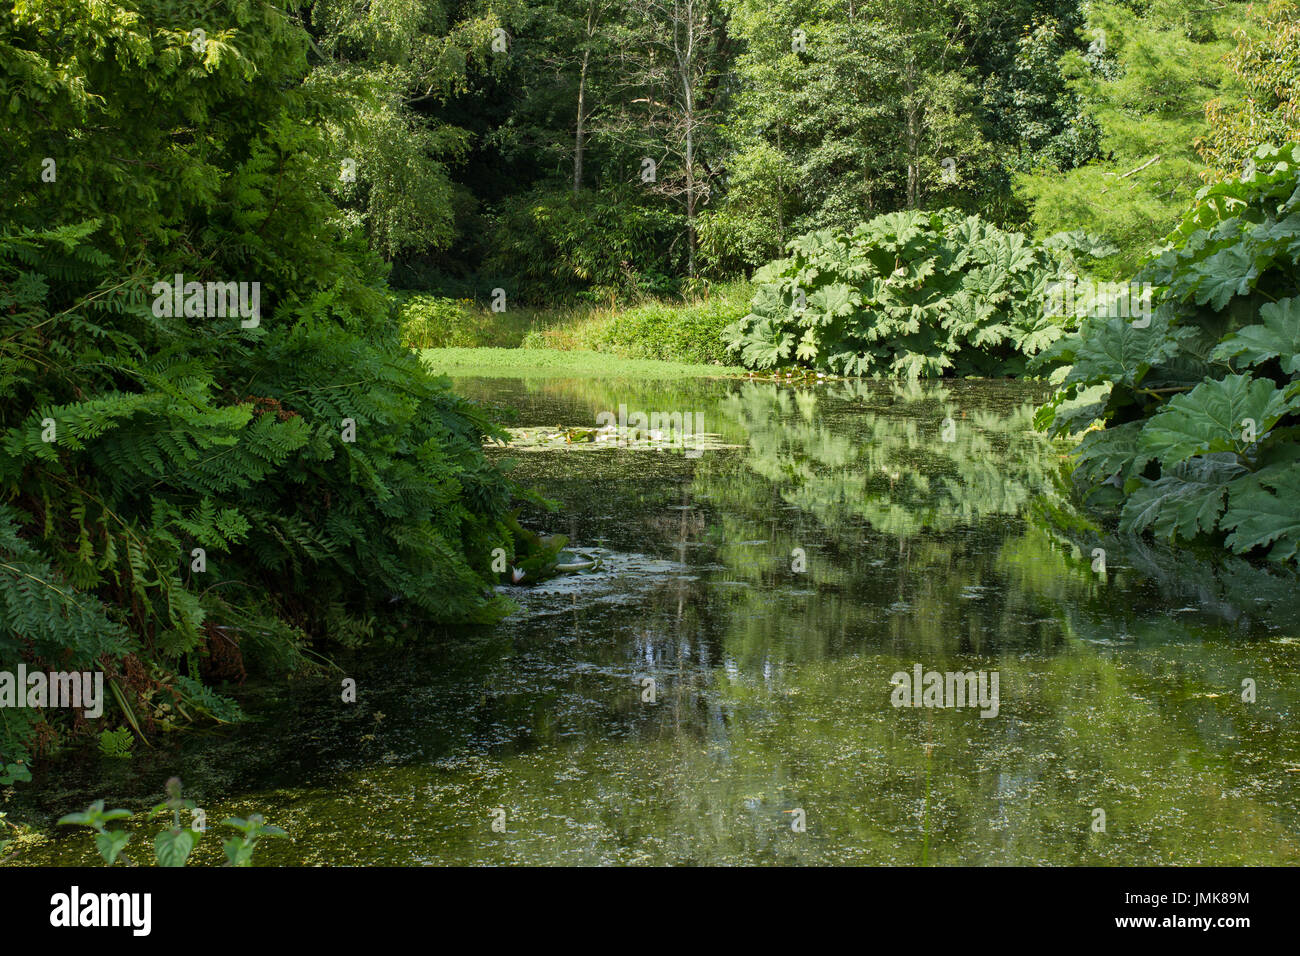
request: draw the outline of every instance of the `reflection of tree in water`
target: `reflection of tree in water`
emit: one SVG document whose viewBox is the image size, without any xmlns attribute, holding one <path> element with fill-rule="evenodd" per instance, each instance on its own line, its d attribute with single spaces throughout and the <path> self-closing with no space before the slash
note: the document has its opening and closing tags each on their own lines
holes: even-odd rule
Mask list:
<svg viewBox="0 0 1300 956">
<path fill-rule="evenodd" d="M 950 529 L 987 515 L 1018 515 L 1032 496 L 1053 493 L 1052 474 L 1056 464 L 1050 444 L 1032 428 L 1033 402 L 1007 401 L 1005 391 L 911 384 L 845 383 L 832 387 L 824 399 L 816 393 L 749 384 L 731 392 L 720 406 L 723 413 L 740 424 L 748 439 L 747 466 L 773 484 L 784 501 L 815 516 L 830 529 L 856 517 L 880 534 L 902 535 Z"/>
<path fill-rule="evenodd" d="M 1067 568 L 1060 547 L 1041 534 L 1029 534 L 1020 516 L 1033 498 L 1054 497 L 1055 449 L 1031 429 L 1032 408 L 1023 389 L 956 383 L 953 387 L 847 382 L 816 393 L 748 383 L 732 389 L 719 406 L 728 431 L 748 436 L 742 454 L 711 457 L 695 474 L 695 496 L 708 501 L 717 521 L 712 537 L 725 570 L 712 575 L 732 611 L 728 651 L 752 662 L 832 656 L 871 647 L 906 647 L 913 653 L 986 652 L 1009 646 L 1050 648 L 1060 641 L 1055 604 L 1062 598 L 1083 599 L 1096 586 L 1085 568 Z M 1055 587 L 1044 596 L 1023 587 L 1026 568 L 1047 569 Z M 808 555 L 805 573 L 792 571 L 792 551 L 798 547 Z M 950 441 L 944 441 L 945 418 L 951 420 Z"/>
<path fill-rule="evenodd" d="M 1228 578 L 1206 577 L 1184 558 L 1184 572 L 1107 540 L 1107 577 L 1090 570 L 1091 541 L 1061 538 L 1033 506 L 1065 508 L 1055 483 L 1058 450 L 1032 433 L 1023 389 L 957 383 L 941 388 L 852 383 L 801 391 L 745 383 L 731 385 L 713 413 L 718 429 L 744 449 L 711 454 L 644 485 L 648 459 L 637 459 L 634 480 L 618 476 L 616 501 L 586 480 L 570 499 L 637 530 L 628 543 L 691 565 L 693 579 L 665 580 L 603 626 L 634 627 L 631 643 L 598 644 L 625 689 L 614 708 L 586 675 L 571 704 L 593 731 L 562 754 L 591 785 L 574 817 L 593 821 L 586 858 L 665 862 L 1084 863 L 1292 862 L 1300 855 L 1293 830 L 1300 776 L 1285 770 L 1297 737 L 1280 718 L 1299 702 L 1282 660 L 1264 664 L 1225 638 L 1225 624 L 1252 612 L 1228 593 Z M 999 669 L 1003 713 L 991 721 L 967 711 L 894 710 L 888 701 L 889 675 L 918 661 L 936 670 Z M 1246 663 L 1273 697 L 1263 706 L 1245 705 L 1233 690 Z M 633 691 L 632 669 L 659 678 L 658 704 L 648 710 Z M 509 769 L 543 792 L 556 768 L 521 760 Z M 808 810 L 808 833 L 793 835 L 785 810 Z M 1218 601 L 1225 613 L 1174 614 L 1181 606 Z M 1089 831 L 1094 806 L 1107 809 L 1109 834 Z M 791 570 L 794 547 L 807 550 L 807 572 Z M 554 841 L 572 843 L 573 830 L 556 824 Z M 953 442 L 942 442 L 943 419 L 954 419 Z M 573 773 L 565 773 L 565 802 L 574 800 Z M 1264 588 L 1258 595 L 1281 606 L 1284 596 Z"/>
<path fill-rule="evenodd" d="M 745 457 L 696 475 L 696 486 L 719 507 L 722 576 L 751 587 L 734 587 L 726 652 L 741 665 L 724 688 L 738 714 L 764 701 L 782 735 L 769 740 L 761 759 L 784 778 L 782 804 L 812 801 L 798 794 L 845 794 L 844 801 L 823 798 L 813 817 L 819 830 L 837 835 L 818 851 L 847 862 L 918 862 L 928 845 L 930 862 L 1166 862 L 1295 860 L 1300 847 L 1282 833 L 1295 816 L 1298 782 L 1279 765 L 1292 739 L 1278 721 L 1295 699 L 1295 681 L 1277 683 L 1286 668 L 1270 667 L 1276 705 L 1252 708 L 1233 693 L 1248 655 L 1225 640 L 1225 624 L 1250 613 L 1244 594 L 1299 611 L 1300 591 L 1241 563 L 1211 573 L 1191 561 L 1163 561 L 1146 542 L 1133 554 L 1113 539 L 1102 541 L 1112 564 L 1105 579 L 1091 570 L 1091 540 L 1070 542 L 1043 518 L 1042 510 L 1067 508 L 1054 485 L 1057 450 L 1031 433 L 1028 404 L 973 403 L 957 389 L 903 389 L 861 385 L 846 398 L 865 411 L 855 418 L 836 413 L 846 403 L 766 390 L 732 395 L 728 407 L 752 437 Z M 995 667 L 1002 673 L 1005 713 L 986 723 L 963 712 L 893 712 L 884 701 L 889 673 L 917 661 L 939 670 Z M 1223 612 L 1171 620 L 1172 608 L 1217 603 Z M 1112 837 L 1091 834 L 1091 808 L 1107 808 Z M 810 549 L 806 576 L 788 572 L 793 547 Z M 958 423 L 953 443 L 939 441 L 945 416 Z M 1179 639 L 1176 669 L 1166 645 Z"/>
</svg>

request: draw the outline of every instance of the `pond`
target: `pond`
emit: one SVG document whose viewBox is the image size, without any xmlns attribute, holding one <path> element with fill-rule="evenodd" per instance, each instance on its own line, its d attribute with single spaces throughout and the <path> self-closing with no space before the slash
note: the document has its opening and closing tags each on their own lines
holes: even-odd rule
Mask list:
<svg viewBox="0 0 1300 956">
<path fill-rule="evenodd" d="M 602 559 L 596 571 L 505 589 L 520 609 L 496 628 L 439 636 L 382 658 L 337 659 L 359 690 L 356 704 L 341 703 L 339 674 L 256 690 L 246 705 L 261 721 L 188 737 L 124 760 L 105 757 L 53 763 L 18 800 L 45 821 L 101 797 L 136 810 L 157 801 L 165 778 L 178 773 L 211 821 L 259 810 L 294 838 L 264 843 L 263 864 L 1247 864 L 1300 862 L 1300 607 L 1295 582 L 1241 562 L 1225 564 L 1095 534 L 1069 515 L 1060 465 L 1066 449 L 1034 432 L 1031 413 L 1044 392 L 1027 383 L 957 382 L 931 386 L 835 382 L 807 387 L 731 379 L 457 378 L 471 398 L 518 408 L 517 427 L 594 426 L 601 411 L 689 412 L 713 438 L 702 451 L 567 444 L 513 453 L 516 476 L 562 504 L 558 512 L 526 511 L 525 525 L 560 534 Z M 996 708 L 939 697 L 951 706 L 897 706 L 896 675 L 996 674 Z M 90 838 L 63 831 L 24 851 L 18 863 L 91 862 Z M 218 839 L 201 840 L 196 862 L 219 861 Z"/>
</svg>

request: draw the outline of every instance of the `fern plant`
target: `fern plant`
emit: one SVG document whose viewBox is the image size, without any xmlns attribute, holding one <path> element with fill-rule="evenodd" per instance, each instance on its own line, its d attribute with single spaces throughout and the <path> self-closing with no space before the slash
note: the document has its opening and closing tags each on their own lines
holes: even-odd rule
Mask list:
<svg viewBox="0 0 1300 956">
<path fill-rule="evenodd" d="M 259 669 L 273 676 L 307 664 L 314 643 L 400 640 L 439 625 L 494 620 L 508 608 L 493 590 L 492 551 L 514 547 L 507 520 L 519 490 L 481 449 L 498 428 L 482 408 L 458 396 L 406 349 L 389 311 L 384 267 L 330 198 L 338 163 L 318 118 L 326 113 L 346 127 L 345 101 L 307 83 L 306 32 L 277 5 L 260 0 L 209 4 L 203 51 L 175 26 L 174 3 L 148 0 L 126 6 L 82 0 L 33 0 L 0 19 L 0 88 L 12 116 L 0 165 L 0 618 L 0 668 L 102 669 L 111 706 L 102 720 L 144 738 L 195 719 L 236 720 L 243 715 L 221 687 Z M 261 322 L 245 329 L 237 316 L 156 315 L 151 286 L 178 273 L 198 281 L 257 281 L 261 291 Z M 99 730 L 58 711 L 0 708 L 0 764 Z M 43 160 L 59 142 L 77 145 L 56 155 L 57 176 L 41 180 Z"/>
</svg>

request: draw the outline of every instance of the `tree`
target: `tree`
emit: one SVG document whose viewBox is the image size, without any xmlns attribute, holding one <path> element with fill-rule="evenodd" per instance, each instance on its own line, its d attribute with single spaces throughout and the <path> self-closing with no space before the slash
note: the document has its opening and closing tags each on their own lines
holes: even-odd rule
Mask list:
<svg viewBox="0 0 1300 956">
<path fill-rule="evenodd" d="M 589 78 L 593 72 L 592 55 L 596 48 L 600 29 L 611 5 L 607 0 L 588 0 L 583 18 L 580 49 L 581 57 L 578 73 L 578 78 L 573 161 L 573 189 L 575 197 L 580 192 L 583 184 L 583 163 L 587 137 L 586 122 L 591 107 L 588 102 Z"/>
<path fill-rule="evenodd" d="M 1210 167 L 1204 175 L 1208 182 L 1219 182 L 1242 171 L 1258 146 L 1265 143 L 1280 145 L 1300 139 L 1300 6 L 1292 0 L 1273 0 L 1264 11 L 1258 27 L 1254 24 L 1239 28 L 1235 35 L 1239 44 L 1228 56 L 1228 67 L 1244 88 L 1244 97 L 1214 98 L 1205 108 L 1209 130 L 1195 142 L 1199 154 Z"/>
<path fill-rule="evenodd" d="M 365 226 L 373 244 L 390 259 L 404 252 L 446 248 L 454 238 L 453 185 L 449 167 L 464 158 L 469 146 L 469 132 L 430 113 L 428 108 L 465 89 L 470 73 L 504 66 L 493 58 L 490 44 L 502 21 L 492 12 L 461 11 L 455 0 L 414 0 L 401 4 L 372 4 L 363 0 L 315 0 L 305 9 L 303 21 L 312 34 L 313 69 L 308 84 L 347 106 L 325 120 L 341 168 L 334 188 L 339 201 L 353 211 L 353 220 Z"/>
<path fill-rule="evenodd" d="M 1205 129 L 1202 105 L 1216 95 L 1223 95 L 1225 104 L 1237 101 L 1222 61 L 1229 48 L 1227 39 L 1244 6 L 1232 1 L 1221 8 L 1194 10 L 1172 0 L 1157 0 L 1140 13 L 1121 3 L 1092 4 L 1083 36 L 1089 45 L 1086 51 L 1069 50 L 1062 58 L 1063 70 L 1084 108 L 1101 129 L 1100 157 L 1068 170 L 1046 160 L 1037 170 L 1016 176 L 1016 189 L 1030 206 L 1037 236 L 1066 231 L 1083 230 L 1114 242 L 1121 250 L 1099 269 L 1111 276 L 1128 275 L 1157 239 L 1170 231 L 1200 185 L 1203 166 L 1194 149 L 1195 140 Z"/>
<path fill-rule="evenodd" d="M 619 71 L 622 81 L 622 96 L 603 113 L 602 134 L 624 144 L 642 144 L 652 152 L 655 173 L 649 180 L 652 189 L 679 202 L 683 206 L 687 276 L 696 276 L 697 216 L 709 195 L 712 172 L 705 157 L 716 125 L 714 104 L 726 37 L 717 0 L 631 0 L 622 30 Z"/>
<path fill-rule="evenodd" d="M 1072 0 L 1034 0 L 1012 6 L 1011 21 L 1025 24 L 1018 33 L 1006 28 L 1001 18 L 990 17 L 978 25 L 970 43 L 982 81 L 987 134 L 991 141 L 1006 149 L 1002 163 L 1008 171 L 1030 171 L 1045 164 L 1066 171 L 1097 156 L 1098 127 L 1082 108 L 1081 97 L 1070 87 L 1059 63 L 1068 50 L 1084 51 L 1088 45 L 1078 30 L 1084 24 L 1079 5 Z"/>
</svg>

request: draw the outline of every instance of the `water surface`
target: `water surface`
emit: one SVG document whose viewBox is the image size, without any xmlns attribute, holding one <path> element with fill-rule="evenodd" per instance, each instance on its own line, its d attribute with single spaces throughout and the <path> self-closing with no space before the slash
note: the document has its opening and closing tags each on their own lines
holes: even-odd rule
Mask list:
<svg viewBox="0 0 1300 956">
<path fill-rule="evenodd" d="M 1030 417 L 1042 391 L 1025 383 L 831 384 L 809 388 L 737 380 L 457 379 L 470 397 L 519 409 L 518 425 L 594 425 L 598 412 L 618 409 L 697 413 L 721 445 L 692 458 L 677 450 L 560 448 L 514 454 L 516 474 L 564 507 L 525 519 L 603 557 L 600 572 L 507 590 L 521 609 L 494 630 L 440 636 L 397 654 L 340 661 L 360 690 L 355 706 L 339 702 L 339 675 L 305 680 L 247 701 L 262 721 L 118 760 L 56 764 L 23 797 L 25 811 L 50 820 L 101 795 L 133 809 L 155 803 L 165 778 L 177 772 L 211 819 L 258 810 L 294 836 L 264 845 L 261 862 L 283 864 L 1244 864 L 1300 861 L 1300 737 L 1293 716 L 1300 701 L 1300 601 L 1295 582 L 1236 561 L 1225 565 L 1135 542 L 1063 531 L 1062 448 L 1034 433 Z M 1000 709 L 987 719 L 975 708 L 894 708 L 890 676 L 919 664 L 927 670 L 998 672 Z M 86 833 L 59 833 L 18 862 L 81 862 L 92 852 Z M 210 835 L 197 852 L 207 862 L 221 857 Z M 1255 701 L 1243 701 L 1243 681 L 1254 681 Z"/>
</svg>

